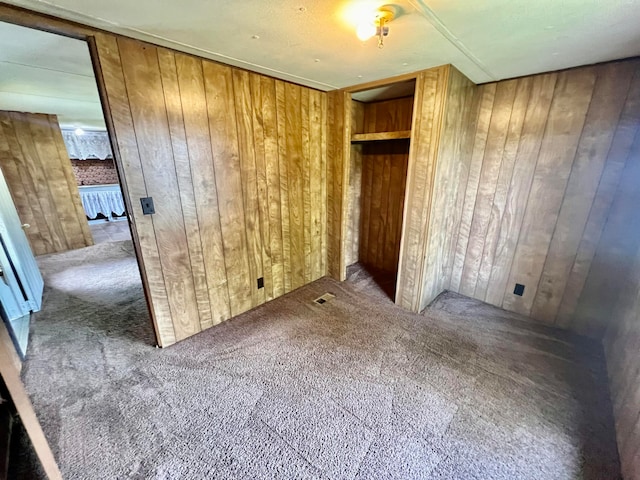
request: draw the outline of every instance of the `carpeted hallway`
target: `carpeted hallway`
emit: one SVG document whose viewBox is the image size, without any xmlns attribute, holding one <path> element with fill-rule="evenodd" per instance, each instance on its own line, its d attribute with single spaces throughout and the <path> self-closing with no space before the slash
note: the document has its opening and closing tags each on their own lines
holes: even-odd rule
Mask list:
<svg viewBox="0 0 640 480">
<path fill-rule="evenodd" d="M 420 316 L 397 309 L 360 268 L 351 268 L 349 281 L 342 284 L 325 278 L 163 351 L 155 347 L 130 242 L 106 243 L 60 255 L 39 258 L 46 284 L 44 310 L 33 321 L 24 381 L 66 479 L 272 479 L 613 479 L 620 477 L 601 345 L 563 332 L 520 321 L 517 316 L 452 293 L 444 293 Z M 328 291 L 337 297 L 320 306 L 312 300 Z"/>
</svg>

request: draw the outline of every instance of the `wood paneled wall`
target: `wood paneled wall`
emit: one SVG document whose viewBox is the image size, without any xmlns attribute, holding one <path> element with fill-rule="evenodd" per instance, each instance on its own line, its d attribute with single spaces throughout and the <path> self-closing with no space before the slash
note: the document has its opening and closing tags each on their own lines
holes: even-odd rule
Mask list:
<svg viewBox="0 0 640 480">
<path fill-rule="evenodd" d="M 452 245 L 455 241 L 459 219 L 457 207 L 460 202 L 458 192 L 460 185 L 466 177 L 467 163 L 460 152 L 467 134 L 464 127 L 472 106 L 474 85 L 452 66 L 448 65 L 420 72 L 417 78 L 407 181 L 396 303 L 412 311 L 418 311 L 444 289 L 449 283 L 451 264 L 453 260 Z"/>
<path fill-rule="evenodd" d="M 94 244 L 84 211 L 81 203 L 76 181 L 56 116 L 50 115 L 0 111 L 0 167 L 7 183 L 19 216 L 22 222 L 30 225 L 25 231 L 34 255 L 68 251 Z"/>
<path fill-rule="evenodd" d="M 450 289 L 541 321 L 596 336 L 602 335 L 603 327 L 578 314 L 576 308 L 625 162 L 628 157 L 638 121 L 640 86 L 637 60 L 611 63 L 483 85 L 477 89 L 477 119 L 472 125 L 474 136 Z M 523 297 L 512 294 L 516 283 L 524 284 L 525 289 Z"/>
<path fill-rule="evenodd" d="M 347 266 L 351 265 L 359 261 L 360 251 L 360 235 L 363 165 L 362 161 L 363 143 L 351 143 L 350 155 L 349 178 L 349 182 L 347 196 L 347 224 L 345 234 L 345 262 Z M 364 131 L 364 114 L 365 104 L 361 102 L 352 100 L 350 103 L 350 125 L 352 133 L 360 133 Z"/>
<path fill-rule="evenodd" d="M 317 91 L 121 37 L 97 33 L 96 40 L 101 81 L 104 86 L 123 180 L 126 184 L 149 293 L 152 311 L 160 344 L 166 346 L 326 275 L 326 237 L 326 95 Z M 156 214 L 143 216 L 139 198 L 153 196 Z M 264 278 L 264 288 L 257 289 L 258 278 Z"/>
<path fill-rule="evenodd" d="M 448 288 L 452 273 L 465 189 L 464 188 L 469 175 L 470 157 L 470 148 L 473 138 L 470 126 L 474 124 L 478 97 L 473 95 L 477 87 L 455 68 L 449 67 L 447 89 L 443 94 L 445 99 L 444 110 L 444 118 L 440 127 L 438 153 L 434 175 L 432 196 L 424 255 L 424 267 L 419 311 L 423 309 L 443 291 Z"/>
<path fill-rule="evenodd" d="M 359 239 L 359 261 L 364 264 L 377 270 L 395 274 L 398 268 L 406 179 L 408 163 L 409 143 L 406 139 L 381 142 L 374 142 L 363 145 L 362 166 L 362 176 Z"/>
<path fill-rule="evenodd" d="M 339 90 L 327 93 L 327 221 L 327 271 L 330 276 L 341 281 L 345 280 L 348 251 L 347 242 L 350 237 L 348 233 L 349 229 L 350 181 L 353 186 L 354 181 L 351 177 L 351 160 L 350 156 L 351 140 L 351 95 L 347 92 Z"/>
<path fill-rule="evenodd" d="M 640 118 L 630 130 L 636 133 L 625 169 L 595 255 L 576 314 L 596 324 L 608 323 L 604 342 L 621 464 L 624 478 L 628 480 L 640 479 L 640 208 Z"/>
<path fill-rule="evenodd" d="M 377 270 L 396 274 L 398 267 L 398 263 L 409 148 L 409 140 L 365 142 L 361 147 L 361 183 L 358 237 L 359 261 Z M 364 104 L 361 130 L 356 133 L 392 132 L 411 129 L 413 102 L 413 97 Z"/>
</svg>

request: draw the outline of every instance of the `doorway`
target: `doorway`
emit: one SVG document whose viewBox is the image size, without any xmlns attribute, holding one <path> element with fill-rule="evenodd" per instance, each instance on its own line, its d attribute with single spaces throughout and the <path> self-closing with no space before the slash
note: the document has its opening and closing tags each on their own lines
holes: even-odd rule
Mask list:
<svg viewBox="0 0 640 480">
<path fill-rule="evenodd" d="M 109 295 L 121 293 L 117 265 L 127 269 L 127 278 L 137 286 L 132 291 L 145 298 L 121 187 L 105 123 L 102 106 L 87 42 L 11 24 L 0 22 L 0 169 L 8 187 L 14 210 L 19 219 L 28 247 L 22 254 L 35 256 L 40 266 L 46 265 L 43 309 L 38 315 L 45 315 L 48 298 L 53 300 L 58 292 L 85 301 L 82 307 L 87 316 L 91 308 L 101 309 L 110 308 Z M 15 329 L 16 321 L 3 307 L 5 322 L 14 335 L 14 343 L 21 354 L 27 354 L 24 315 L 20 321 L 21 330 Z M 153 329 L 146 304 L 136 321 L 144 322 L 147 329 Z M 110 262 L 117 267 L 100 270 L 90 266 L 94 260 L 102 266 Z M 76 276 L 76 282 L 58 282 L 62 277 Z M 152 343 L 144 333 L 142 342 Z M 137 272 L 131 277 L 131 264 Z M 111 327 L 104 324 L 103 330 L 108 331 Z M 30 309 L 36 313 L 40 307 Z M 69 290 L 77 287 L 79 292 Z"/>
<path fill-rule="evenodd" d="M 351 133 L 348 234 L 346 263 L 351 269 L 362 268 L 391 300 L 395 301 L 396 287 L 402 235 L 403 216 L 410 143 L 415 81 L 409 81 L 384 87 L 353 93 L 351 104 Z"/>
</svg>

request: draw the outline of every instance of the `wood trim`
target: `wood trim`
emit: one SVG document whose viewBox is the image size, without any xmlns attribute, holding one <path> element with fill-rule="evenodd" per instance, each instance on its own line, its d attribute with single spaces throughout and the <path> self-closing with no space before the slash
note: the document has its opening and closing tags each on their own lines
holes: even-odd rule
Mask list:
<svg viewBox="0 0 640 480">
<path fill-rule="evenodd" d="M 395 303 L 409 310 L 417 312 L 420 306 L 423 287 L 423 274 L 432 196 L 433 181 L 437 164 L 437 158 L 450 66 L 446 66 L 421 72 L 417 79 L 412 124 L 412 140 L 410 148 L 404 205 L 402 235 Z"/>
<path fill-rule="evenodd" d="M 328 184 L 327 201 L 328 223 L 328 239 L 327 260 L 328 274 L 339 281 L 343 281 L 346 277 L 346 231 L 348 218 L 348 186 L 350 166 L 351 110 L 351 94 L 345 91 L 336 91 L 328 93 L 328 106 L 327 127 L 328 137 L 327 158 L 327 180 Z"/>
<path fill-rule="evenodd" d="M 13 363 L 11 353 L 4 341 L 0 341 L 0 374 L 7 388 L 24 427 L 31 441 L 37 456 L 49 480 L 62 480 L 62 476 L 50 447 L 39 423 L 29 397 L 21 380 L 19 372 Z M 0 338 L 5 338 L 9 336 L 4 323 L 0 321 Z"/>
<path fill-rule="evenodd" d="M 417 79 L 422 71 L 418 71 L 387 78 L 368 82 L 343 88 L 341 90 L 346 92 L 353 93 L 373 89 L 392 84 L 396 83 L 400 83 L 411 80 Z M 435 68 L 441 68 L 440 66 Z"/>
<path fill-rule="evenodd" d="M 403 131 L 388 132 L 368 133 L 355 133 L 351 135 L 351 143 L 359 142 L 380 141 L 388 140 L 405 139 L 411 139 L 411 130 L 405 130 Z"/>
<path fill-rule="evenodd" d="M 0 3 L 0 21 L 26 27 L 44 31 L 81 40 L 86 40 L 91 36 L 104 31 L 93 27 L 89 27 L 73 21 L 62 19 L 46 14 L 37 12 L 20 7 L 4 3 Z"/>
</svg>

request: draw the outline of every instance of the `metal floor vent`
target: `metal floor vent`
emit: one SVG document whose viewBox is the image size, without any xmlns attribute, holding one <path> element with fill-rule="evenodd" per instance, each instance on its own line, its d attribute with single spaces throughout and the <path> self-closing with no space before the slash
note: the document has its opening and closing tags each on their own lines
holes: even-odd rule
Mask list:
<svg viewBox="0 0 640 480">
<path fill-rule="evenodd" d="M 327 292 L 314 300 L 314 302 L 318 304 L 322 304 L 326 303 L 332 299 L 336 296 L 332 294 Z"/>
</svg>

